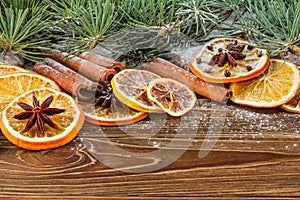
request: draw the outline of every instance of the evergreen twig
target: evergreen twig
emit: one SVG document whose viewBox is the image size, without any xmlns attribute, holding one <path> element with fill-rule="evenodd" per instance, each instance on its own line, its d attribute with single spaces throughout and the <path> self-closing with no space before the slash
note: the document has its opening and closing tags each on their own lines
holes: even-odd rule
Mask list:
<svg viewBox="0 0 300 200">
<path fill-rule="evenodd" d="M 180 9 L 176 13 L 176 15 L 180 16 L 181 20 L 181 24 L 182 32 L 187 34 L 191 36 L 201 43 L 207 40 L 208 36 L 212 36 L 212 32 L 219 29 L 219 28 L 225 20 L 229 18 L 236 7 L 242 7 L 244 3 L 243 4 L 243 0 L 205 0 L 201 1 L 190 0 L 184 1 L 179 3 Z"/>
<path fill-rule="evenodd" d="M 62 33 L 62 35 L 57 39 L 60 41 L 60 45 L 69 50 L 78 51 L 85 51 L 93 48 L 106 37 L 109 35 L 110 31 L 112 31 L 116 25 L 118 20 L 118 13 L 117 13 L 114 5 L 111 0 L 97 1 L 81 0 L 83 1 L 71 0 L 56 0 L 52 2 L 49 0 L 46 1 L 51 4 L 52 12 L 56 13 L 56 19 L 59 23 L 58 25 Z"/>
<path fill-rule="evenodd" d="M 118 10 L 123 17 L 121 22 L 124 24 L 139 26 L 160 27 L 173 24 L 174 26 L 177 22 L 177 18 L 175 15 L 178 3 L 178 0 L 117 0 Z"/>
<path fill-rule="evenodd" d="M 46 12 L 47 6 L 42 5 L 37 1 L 32 1 L 29 3 L 25 0 L 21 0 L 17 6 L 17 1 L 11 1 L 12 5 L 6 2 L 2 2 L 0 9 L 0 46 L 3 51 L 2 53 L 4 57 L 7 51 L 9 51 L 22 57 L 29 60 L 34 61 L 40 60 L 38 56 L 46 49 L 49 41 L 49 34 L 48 30 L 49 22 L 49 17 Z"/>
<path fill-rule="evenodd" d="M 251 0 L 247 0 L 246 13 L 245 11 L 245 15 L 241 10 L 235 9 L 238 21 L 234 24 L 233 23 L 232 29 L 239 30 L 244 33 L 244 37 L 256 43 L 259 47 L 268 49 L 271 51 L 270 56 L 285 55 L 289 51 L 293 53 L 293 48 L 299 48 L 300 42 L 300 1 L 296 0 L 272 0 L 268 1 L 262 0 L 253 1 Z"/>
</svg>

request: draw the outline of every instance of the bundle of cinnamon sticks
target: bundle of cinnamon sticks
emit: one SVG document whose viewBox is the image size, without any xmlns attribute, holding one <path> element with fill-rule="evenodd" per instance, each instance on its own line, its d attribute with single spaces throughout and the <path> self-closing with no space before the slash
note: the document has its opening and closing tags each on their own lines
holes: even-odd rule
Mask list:
<svg viewBox="0 0 300 200">
<path fill-rule="evenodd" d="M 116 73 L 124 68 L 122 64 L 110 59 L 97 54 L 87 54 L 87 53 L 76 56 L 64 52 L 56 51 L 57 50 L 48 52 L 49 57 L 44 58 L 45 64 L 37 63 L 34 65 L 33 70 L 53 80 L 65 90 L 70 93 L 79 98 L 80 100 L 85 101 L 93 100 L 95 96 L 95 92 L 97 87 L 97 83 L 102 80 L 111 80 Z"/>
<path fill-rule="evenodd" d="M 110 81 L 115 74 L 125 68 L 119 63 L 109 58 L 104 57 L 98 54 L 92 54 L 84 53 L 77 56 L 71 55 L 65 52 L 55 51 L 49 52 L 49 58 L 44 59 L 46 64 L 35 64 L 33 69 L 38 73 L 48 77 L 55 81 L 65 90 L 79 98 L 80 100 L 87 101 L 94 99 L 95 91 L 97 86 L 97 82 L 101 80 L 106 80 Z M 162 77 L 174 79 L 190 87 L 195 93 L 223 104 L 227 103 L 231 96 L 231 91 L 222 85 L 205 82 L 191 73 L 161 58 L 156 58 L 154 61 L 141 64 L 141 68 L 144 70 L 150 71 L 159 75 Z"/>
</svg>

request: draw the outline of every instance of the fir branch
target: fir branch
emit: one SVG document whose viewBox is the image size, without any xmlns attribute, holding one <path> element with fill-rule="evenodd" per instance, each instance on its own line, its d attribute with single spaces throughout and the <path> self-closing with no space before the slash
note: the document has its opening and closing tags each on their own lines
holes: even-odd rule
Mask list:
<svg viewBox="0 0 300 200">
<path fill-rule="evenodd" d="M 127 24 L 139 26 L 160 27 L 176 23 L 178 19 L 175 14 L 177 7 L 178 0 L 118 0 L 117 3 L 119 12 L 123 17 L 121 22 L 124 24 Z"/>
<path fill-rule="evenodd" d="M 149 27 L 138 27 L 134 26 L 130 28 L 122 29 L 119 33 L 108 38 L 100 44 L 100 48 L 103 48 L 113 53 L 112 57 L 127 64 L 133 62 L 131 67 L 135 67 L 141 62 L 146 62 L 151 61 L 158 57 L 169 58 L 173 51 L 180 49 L 185 49 L 189 47 L 198 45 L 195 41 L 188 37 L 184 34 L 178 32 L 168 31 L 163 35 L 161 31 L 162 29 L 158 27 L 157 28 Z"/>
<path fill-rule="evenodd" d="M 38 54 L 42 54 L 41 51 L 45 49 L 49 38 L 48 27 L 49 17 L 46 13 L 47 7 L 36 2 L 29 4 L 22 3 L 23 1 L 19 1 L 20 5 L 14 7 L 11 5 L 7 5 L 3 2 L 0 10 L 0 31 L 1 35 L 0 40 L 0 46 L 3 50 L 3 54 L 5 55 L 5 52 L 9 51 L 22 57 L 30 60 L 35 61 L 39 60 Z"/>
<path fill-rule="evenodd" d="M 86 51 L 93 48 L 106 37 L 109 35 L 110 31 L 112 31 L 116 25 L 118 18 L 117 19 L 118 14 L 113 3 L 109 0 L 101 1 L 94 1 L 84 0 L 80 1 L 74 0 L 55 0 L 52 4 L 50 0 L 46 0 L 54 7 L 52 12 L 56 12 L 56 18 L 59 23 L 55 23 L 62 31 L 62 33 L 57 39 L 63 48 L 74 51 L 75 52 Z"/>
<path fill-rule="evenodd" d="M 239 20 L 230 28 L 234 29 L 238 29 L 243 32 L 245 37 L 249 40 L 257 44 L 257 46 L 271 50 L 271 56 L 276 56 L 285 54 L 292 49 L 293 45 L 298 46 L 300 45 L 300 1 L 296 0 L 290 0 L 286 1 L 282 0 L 269 0 L 271 1 L 259 0 L 255 1 L 247 0 L 246 12 L 245 14 L 240 10 L 234 10 Z"/>
<path fill-rule="evenodd" d="M 34 7 L 40 4 L 42 0 L 2 0 L 1 3 L 1 5 L 3 8 L 8 7 L 16 8 L 20 9 L 24 9 Z"/>
<path fill-rule="evenodd" d="M 201 1 L 190 0 L 179 3 L 180 9 L 175 14 L 181 17 L 181 24 L 182 32 L 187 34 L 191 36 L 201 43 L 206 40 L 209 35 L 221 25 L 226 19 L 230 17 L 235 7 L 243 6 L 243 0 L 205 0 Z"/>
</svg>

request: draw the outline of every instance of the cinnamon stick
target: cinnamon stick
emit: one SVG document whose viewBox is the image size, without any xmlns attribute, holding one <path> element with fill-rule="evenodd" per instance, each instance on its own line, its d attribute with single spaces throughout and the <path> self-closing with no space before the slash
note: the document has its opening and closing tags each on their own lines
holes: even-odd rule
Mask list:
<svg viewBox="0 0 300 200">
<path fill-rule="evenodd" d="M 44 64 L 36 63 L 33 68 L 33 70 L 40 74 L 45 76 L 53 80 L 62 88 L 68 92 L 74 95 L 83 101 L 89 101 L 94 99 L 94 91 L 96 88 L 96 84 L 92 82 L 89 83 L 88 81 L 82 82 L 77 80 L 73 77 L 63 73 L 49 66 Z"/>
<path fill-rule="evenodd" d="M 206 82 L 189 72 L 165 60 L 160 58 L 156 58 L 154 61 L 146 63 L 142 63 L 142 69 L 155 73 L 163 77 L 167 78 L 171 78 L 180 82 L 186 85 L 196 93 L 210 99 L 223 104 L 226 104 L 230 98 L 232 94 L 230 90 L 220 85 Z"/>
<path fill-rule="evenodd" d="M 54 69 L 57 70 L 66 75 L 72 77 L 76 80 L 84 85 L 86 85 L 88 89 L 92 89 L 91 90 L 95 88 L 96 83 L 88 79 L 80 74 L 56 61 L 50 58 L 45 58 L 44 60 L 46 63 L 48 65 Z"/>
<path fill-rule="evenodd" d="M 70 68 L 77 72 L 78 72 L 93 80 L 97 81 L 102 80 L 111 80 L 112 78 L 116 73 L 116 71 L 112 69 L 109 69 L 89 61 L 81 58 L 77 56 L 72 56 L 69 54 L 65 52 L 55 51 L 51 51 L 49 52 L 48 52 L 50 57 L 53 59 Z"/>
<path fill-rule="evenodd" d="M 99 54 L 93 53 L 81 53 L 83 54 L 79 54 L 79 57 L 83 59 L 85 59 L 96 64 L 103 66 L 103 67 L 116 70 L 118 72 L 124 69 L 124 66 L 120 63 L 114 60 L 103 56 Z"/>
</svg>

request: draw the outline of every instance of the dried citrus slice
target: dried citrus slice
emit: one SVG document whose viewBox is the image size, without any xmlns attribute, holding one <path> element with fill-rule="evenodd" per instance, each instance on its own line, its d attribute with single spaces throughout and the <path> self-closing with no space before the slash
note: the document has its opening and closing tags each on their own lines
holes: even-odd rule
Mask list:
<svg viewBox="0 0 300 200">
<path fill-rule="evenodd" d="M 5 106 L 18 96 L 25 92 L 26 91 L 43 87 L 46 87 L 51 88 L 56 90 L 60 90 L 60 87 L 53 81 L 43 76 L 37 74 L 31 73 L 17 73 L 13 74 L 0 76 L 0 113 L 5 107 Z"/>
<path fill-rule="evenodd" d="M 275 59 L 271 59 L 270 65 L 268 69 L 264 73 L 257 77 L 249 80 L 235 83 L 231 83 L 230 89 L 232 90 L 232 96 L 231 100 L 238 104 L 254 107 L 268 108 L 272 107 L 276 107 L 281 105 L 287 102 L 292 99 L 295 95 L 298 89 L 299 85 L 299 72 L 296 65 L 282 60 Z"/>
<path fill-rule="evenodd" d="M 80 107 L 84 113 L 85 117 L 85 120 L 91 123 L 104 126 L 116 126 L 130 124 L 137 122 L 147 117 L 148 113 L 141 112 L 128 107 L 120 102 L 116 103 L 117 105 L 113 104 L 108 108 L 97 106 L 96 108 L 94 102 L 87 102 L 79 101 L 78 103 Z M 123 105 L 118 105 L 121 104 Z"/>
<path fill-rule="evenodd" d="M 0 126 L 3 134 L 5 135 L 8 140 L 19 147 L 31 150 L 38 150 L 54 148 L 61 146 L 71 141 L 77 134 L 83 125 L 84 121 L 84 115 L 75 102 L 72 97 L 64 93 L 48 88 L 42 88 L 32 91 L 27 91 L 8 104 L 1 114 Z M 41 106 L 45 110 L 41 111 L 48 116 L 48 117 L 56 126 L 47 124 L 42 118 L 44 135 L 38 125 L 39 117 L 36 117 L 36 121 L 29 130 L 23 132 L 28 122 L 31 118 L 23 116 L 24 119 L 17 118 L 16 115 L 20 115 L 20 113 L 24 112 L 24 103 L 32 107 L 34 107 L 36 112 L 40 112 Z M 39 102 L 39 110 L 34 105 L 33 94 Z M 63 110 L 57 114 L 53 114 L 53 108 Z M 27 112 L 32 116 L 32 110 L 26 109 Z M 52 101 L 48 101 L 52 94 Z M 47 105 L 43 102 L 47 101 Z M 23 106 L 19 103 L 22 102 Z"/>
<path fill-rule="evenodd" d="M 5 64 L 0 64 L 0 76 L 14 73 L 25 72 L 30 72 L 30 71 L 18 66 Z"/>
<path fill-rule="evenodd" d="M 187 86 L 172 79 L 166 78 L 158 78 L 160 79 L 155 79 L 150 82 L 147 89 L 147 94 L 150 100 L 154 101 L 158 105 L 167 113 L 172 116 L 180 116 L 186 113 L 192 109 L 195 104 L 196 100 L 196 96 L 193 91 L 188 88 Z"/>
<path fill-rule="evenodd" d="M 222 83 L 236 82 L 250 79 L 259 75 L 265 71 L 269 65 L 270 59 L 267 54 L 267 50 L 255 48 L 248 42 L 241 39 L 225 38 L 221 38 L 219 39 L 215 39 L 208 42 L 197 52 L 195 56 L 192 60 L 190 66 L 191 71 L 197 76 L 202 79 L 209 82 Z"/>
<path fill-rule="evenodd" d="M 291 100 L 286 103 L 280 106 L 284 109 L 284 110 L 295 113 L 300 113 L 300 85 L 298 89 L 298 90 L 296 94 Z M 300 84 L 300 82 L 298 83 Z"/>
<path fill-rule="evenodd" d="M 160 78 L 160 76 L 150 72 L 143 70 L 130 69 L 126 69 L 116 74 L 113 78 L 111 82 L 114 94 L 121 102 L 130 107 L 136 110 L 143 112 L 160 112 L 163 110 L 152 101 L 148 99 L 146 90 L 149 83 L 152 79 Z"/>
</svg>

